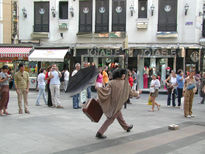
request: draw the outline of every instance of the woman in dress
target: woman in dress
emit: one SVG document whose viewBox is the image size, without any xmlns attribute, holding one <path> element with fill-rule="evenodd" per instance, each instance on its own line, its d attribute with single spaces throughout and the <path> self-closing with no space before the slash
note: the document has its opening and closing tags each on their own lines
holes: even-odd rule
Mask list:
<svg viewBox="0 0 205 154">
<path fill-rule="evenodd" d="M 47 69 L 47 70 L 45 77 L 46 81 L 47 79 L 47 84 L 46 85 L 48 92 L 48 97 L 47 104 L 50 108 L 53 104 L 52 103 L 51 95 L 50 86 L 50 77 L 49 79 L 50 73 L 52 66 L 49 66 Z"/>
<path fill-rule="evenodd" d="M 9 115 L 8 111 L 7 113 L 7 108 L 9 100 L 9 80 L 12 78 L 10 77 L 12 76 L 8 75 L 8 66 L 6 65 L 5 64 L 2 68 L 2 73 L 1 71 L 0 75 L 1 93 L 0 91 L 1 95 L 0 104 L 0 116 L 3 116 L 5 113 L 5 115 Z"/>
<path fill-rule="evenodd" d="M 156 97 L 158 97 L 158 91 L 160 87 L 160 82 L 157 78 L 157 75 L 152 75 L 152 79 L 150 85 L 150 95 L 152 104 L 152 108 L 151 112 L 154 112 L 155 104 L 157 106 L 158 110 L 160 109 L 160 105 L 156 102 Z"/>
</svg>

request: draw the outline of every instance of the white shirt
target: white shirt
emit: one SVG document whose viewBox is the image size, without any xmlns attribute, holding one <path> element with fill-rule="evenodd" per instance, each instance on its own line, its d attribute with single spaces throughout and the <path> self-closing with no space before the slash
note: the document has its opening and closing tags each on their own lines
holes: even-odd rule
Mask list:
<svg viewBox="0 0 205 154">
<path fill-rule="evenodd" d="M 160 85 L 160 82 L 157 78 L 156 80 L 152 80 L 150 86 L 150 87 L 154 86 L 154 89 L 159 89 Z"/>
<path fill-rule="evenodd" d="M 64 80 L 68 81 L 69 79 L 69 77 L 70 73 L 66 70 L 64 73 Z"/>
<path fill-rule="evenodd" d="M 51 78 L 50 83 L 52 85 L 60 85 L 60 81 L 59 74 L 57 71 L 52 71 L 51 73 L 53 76 L 53 78 Z"/>
<path fill-rule="evenodd" d="M 171 75 L 170 83 L 175 86 L 173 87 L 176 88 L 177 86 L 176 87 L 177 79 L 176 77 L 172 77 Z"/>
<path fill-rule="evenodd" d="M 78 71 L 79 70 L 75 70 L 72 72 L 72 76 L 74 76 Z"/>
<path fill-rule="evenodd" d="M 46 85 L 45 82 L 45 74 L 44 73 L 40 73 L 38 76 L 38 85 L 41 86 L 45 86 Z"/>
</svg>

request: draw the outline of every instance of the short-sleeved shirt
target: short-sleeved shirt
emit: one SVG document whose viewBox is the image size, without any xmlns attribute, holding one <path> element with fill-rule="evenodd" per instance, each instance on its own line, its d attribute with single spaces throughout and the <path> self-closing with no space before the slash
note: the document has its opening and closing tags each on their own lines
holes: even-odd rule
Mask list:
<svg viewBox="0 0 205 154">
<path fill-rule="evenodd" d="M 41 86 L 45 86 L 45 74 L 44 73 L 40 73 L 38 76 L 38 85 Z"/>
<path fill-rule="evenodd" d="M 28 88 L 29 78 L 29 73 L 25 71 L 23 73 L 19 71 L 15 74 L 15 75 L 14 79 L 15 83 L 17 86 L 17 88 L 24 89 Z"/>
<path fill-rule="evenodd" d="M 53 76 L 54 77 L 50 79 L 50 84 L 53 85 L 60 85 L 60 80 L 59 73 L 56 71 L 52 71 L 51 73 Z"/>
<path fill-rule="evenodd" d="M 0 76 L 3 80 L 4 79 L 7 78 L 7 74 L 6 74 L 2 72 L 1 71 Z M 6 81 L 0 83 L 2 85 L 9 85 L 9 81 L 8 80 L 4 80 Z"/>
<path fill-rule="evenodd" d="M 184 80 L 185 79 L 181 80 L 183 77 L 179 75 L 177 75 L 177 80 L 178 88 L 182 89 L 184 86 Z"/>
</svg>

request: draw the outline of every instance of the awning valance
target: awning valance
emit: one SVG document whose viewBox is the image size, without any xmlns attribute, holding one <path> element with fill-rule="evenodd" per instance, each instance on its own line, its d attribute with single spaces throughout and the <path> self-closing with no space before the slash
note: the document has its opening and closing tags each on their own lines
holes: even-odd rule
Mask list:
<svg viewBox="0 0 205 154">
<path fill-rule="evenodd" d="M 35 49 L 31 54 L 29 57 L 29 61 L 38 61 L 53 62 L 63 62 L 64 60 L 64 58 L 68 51 L 68 49 Z"/>
<path fill-rule="evenodd" d="M 28 57 L 29 53 L 30 52 L 32 48 L 30 47 L 0 47 L 0 55 L 1 59 L 3 57 Z"/>
</svg>

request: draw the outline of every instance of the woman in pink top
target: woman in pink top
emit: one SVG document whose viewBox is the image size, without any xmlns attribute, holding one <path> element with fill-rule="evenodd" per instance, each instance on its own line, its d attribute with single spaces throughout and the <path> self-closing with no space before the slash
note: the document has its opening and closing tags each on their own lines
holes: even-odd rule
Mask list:
<svg viewBox="0 0 205 154">
<path fill-rule="evenodd" d="M 103 87 L 103 81 L 102 68 L 101 67 L 97 68 L 99 69 L 99 73 L 96 80 L 96 88 L 99 87 Z"/>
</svg>

